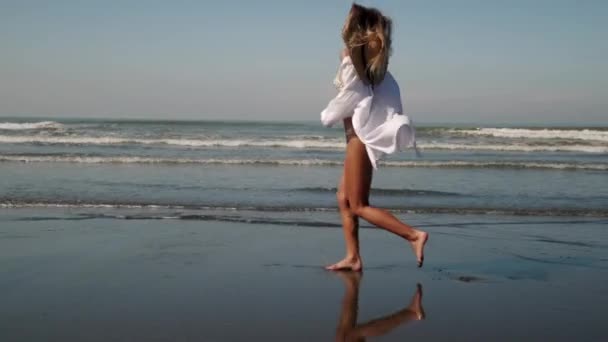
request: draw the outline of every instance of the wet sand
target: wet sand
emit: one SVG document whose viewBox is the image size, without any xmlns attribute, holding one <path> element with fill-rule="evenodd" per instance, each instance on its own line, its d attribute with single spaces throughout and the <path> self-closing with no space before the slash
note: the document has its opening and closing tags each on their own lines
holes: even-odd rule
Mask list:
<svg viewBox="0 0 608 342">
<path fill-rule="evenodd" d="M 608 339 L 604 309 L 608 304 L 608 221 L 604 218 L 553 218 L 490 216 L 410 215 L 407 221 L 431 232 L 424 268 L 419 270 L 406 243 L 378 229 L 361 229 L 364 270 L 362 277 L 339 276 L 323 270 L 321 266 L 341 258 L 344 246 L 339 228 L 282 226 L 221 222 L 174 220 L 66 219 L 63 210 L 0 209 L 0 341 L 135 341 L 331 341 L 346 328 L 370 336 L 370 341 L 425 340 L 555 340 L 599 341 Z M 417 321 L 410 305 L 420 283 L 425 320 Z"/>
</svg>

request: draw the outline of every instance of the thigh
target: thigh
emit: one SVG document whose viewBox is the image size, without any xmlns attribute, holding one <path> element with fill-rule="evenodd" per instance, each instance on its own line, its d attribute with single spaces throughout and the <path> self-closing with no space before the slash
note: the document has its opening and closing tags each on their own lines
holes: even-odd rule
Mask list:
<svg viewBox="0 0 608 342">
<path fill-rule="evenodd" d="M 368 205 L 370 188 L 372 179 L 372 166 L 370 161 L 364 144 L 357 138 L 352 138 L 347 145 L 345 162 L 344 163 L 344 185 L 348 200 L 351 207 L 356 207 L 364 205 Z"/>
</svg>

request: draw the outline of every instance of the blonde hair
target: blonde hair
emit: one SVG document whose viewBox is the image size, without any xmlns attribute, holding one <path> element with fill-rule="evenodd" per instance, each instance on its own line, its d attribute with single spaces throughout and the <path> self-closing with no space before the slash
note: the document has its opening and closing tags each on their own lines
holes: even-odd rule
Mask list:
<svg viewBox="0 0 608 342">
<path fill-rule="evenodd" d="M 353 3 L 342 30 L 342 38 L 353 60 L 353 63 L 357 66 L 356 59 L 359 59 L 360 65 L 364 70 L 358 70 L 364 82 L 376 85 L 380 83 L 384 78 L 387 71 L 389 58 L 391 51 L 392 22 L 390 18 L 385 16 L 378 10 L 374 8 L 369 8 Z"/>
</svg>

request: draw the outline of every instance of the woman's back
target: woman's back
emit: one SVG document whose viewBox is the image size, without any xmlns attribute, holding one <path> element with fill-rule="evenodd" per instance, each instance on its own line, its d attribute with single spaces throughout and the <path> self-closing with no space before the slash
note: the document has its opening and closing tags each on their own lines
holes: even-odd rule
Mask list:
<svg viewBox="0 0 608 342">
<path fill-rule="evenodd" d="M 403 108 L 401 99 L 400 88 L 398 84 L 390 72 L 387 72 L 383 81 L 378 85 L 372 88 L 374 96 L 372 106 L 372 111 L 376 113 L 376 110 L 385 110 L 386 112 L 403 114 Z"/>
</svg>

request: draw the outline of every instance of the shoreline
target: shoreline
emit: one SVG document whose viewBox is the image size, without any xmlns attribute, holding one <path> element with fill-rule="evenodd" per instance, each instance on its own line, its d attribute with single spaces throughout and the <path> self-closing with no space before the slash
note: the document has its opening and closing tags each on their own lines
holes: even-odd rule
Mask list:
<svg viewBox="0 0 608 342">
<path fill-rule="evenodd" d="M 91 219 L 96 218 L 95 214 L 88 214 L 87 210 L 93 211 L 108 210 L 119 212 L 134 213 L 132 217 L 125 217 L 121 215 L 108 216 L 104 218 L 125 219 L 160 219 L 183 220 L 215 220 L 207 213 L 243 213 L 262 212 L 268 215 L 287 213 L 310 213 L 321 214 L 339 212 L 336 207 L 261 206 L 213 206 L 202 204 L 176 204 L 128 202 L 108 203 L 100 202 L 85 203 L 81 201 L 35 202 L 7 201 L 0 203 L 0 210 L 71 210 L 71 215 L 82 215 L 87 216 Z M 601 219 L 608 216 L 608 211 L 594 208 L 589 209 L 567 208 L 531 208 L 525 209 L 521 208 L 445 207 L 424 207 L 412 206 L 405 208 L 383 206 L 383 208 L 396 214 L 419 215 L 449 215 L 513 217 L 548 217 Z M 167 211 L 164 216 L 155 214 L 163 210 Z M 217 220 L 222 221 L 218 215 Z"/>
</svg>

